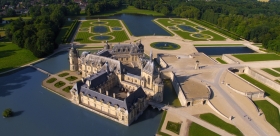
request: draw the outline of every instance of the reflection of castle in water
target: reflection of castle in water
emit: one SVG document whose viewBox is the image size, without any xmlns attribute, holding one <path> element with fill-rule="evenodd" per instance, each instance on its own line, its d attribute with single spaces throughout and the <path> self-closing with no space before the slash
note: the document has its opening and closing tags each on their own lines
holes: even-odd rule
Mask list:
<svg viewBox="0 0 280 136">
<path fill-rule="evenodd" d="M 79 56 L 77 51 L 73 46 L 69 52 L 70 70 L 79 72 L 82 76 L 82 81 L 77 82 L 70 91 L 72 96 L 72 102 L 89 109 L 101 115 L 128 126 L 141 115 L 148 105 L 149 100 L 160 102 L 163 100 L 163 84 L 160 75 L 159 70 L 155 69 L 152 53 L 150 55 L 150 59 L 144 59 L 144 47 L 140 41 L 135 44 L 115 44 L 113 47 L 106 42 L 104 49 L 91 55 L 90 52 L 84 52 Z"/>
</svg>

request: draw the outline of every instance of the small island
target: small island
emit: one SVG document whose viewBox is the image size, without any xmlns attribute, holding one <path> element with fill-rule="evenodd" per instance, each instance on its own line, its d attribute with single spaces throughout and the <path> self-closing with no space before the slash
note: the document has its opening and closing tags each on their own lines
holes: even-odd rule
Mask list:
<svg viewBox="0 0 280 136">
<path fill-rule="evenodd" d="M 12 109 L 8 108 L 9 109 L 5 109 L 2 114 L 4 118 L 12 117 L 13 113 Z"/>
</svg>

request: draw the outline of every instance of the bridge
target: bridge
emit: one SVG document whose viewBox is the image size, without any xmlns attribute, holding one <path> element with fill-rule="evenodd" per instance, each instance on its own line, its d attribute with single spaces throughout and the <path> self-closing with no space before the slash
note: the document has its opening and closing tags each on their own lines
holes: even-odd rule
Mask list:
<svg viewBox="0 0 280 136">
<path fill-rule="evenodd" d="M 48 75 L 49 76 L 53 75 L 52 74 L 40 68 L 36 67 L 32 65 L 27 65 L 31 67 L 32 67 L 41 72 Z"/>
<path fill-rule="evenodd" d="M 153 109 L 157 108 L 159 111 L 162 110 L 167 110 L 171 108 L 174 108 L 169 105 L 167 105 L 165 104 L 152 101 L 149 101 L 148 104 L 152 106 Z"/>
</svg>

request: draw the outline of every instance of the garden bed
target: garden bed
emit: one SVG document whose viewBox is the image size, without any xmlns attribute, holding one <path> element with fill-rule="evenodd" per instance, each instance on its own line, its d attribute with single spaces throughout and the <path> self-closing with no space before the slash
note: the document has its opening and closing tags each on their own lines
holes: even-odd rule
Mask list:
<svg viewBox="0 0 280 136">
<path fill-rule="evenodd" d="M 59 88 L 65 85 L 65 83 L 61 81 L 60 81 L 56 83 L 55 84 L 54 86 L 58 88 Z"/>
</svg>

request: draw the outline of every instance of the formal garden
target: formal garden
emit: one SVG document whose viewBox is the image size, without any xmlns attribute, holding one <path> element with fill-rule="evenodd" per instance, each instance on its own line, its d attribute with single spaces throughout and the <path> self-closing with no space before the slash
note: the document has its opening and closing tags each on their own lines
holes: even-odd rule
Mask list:
<svg viewBox="0 0 280 136">
<path fill-rule="evenodd" d="M 112 42 L 123 42 L 127 40 L 129 40 L 129 38 L 120 22 L 120 20 L 111 20 L 107 19 L 105 20 L 101 20 L 97 19 L 99 20 L 94 20 L 82 21 L 80 25 L 80 27 L 74 41 L 82 43 L 99 43 L 107 41 Z"/>
<path fill-rule="evenodd" d="M 204 28 L 193 23 L 185 19 L 174 19 L 161 18 L 153 20 L 156 22 L 164 26 L 165 28 L 166 29 L 175 33 L 181 37 L 185 39 L 196 41 L 204 41 L 208 40 L 215 41 L 222 41 L 226 40 L 226 38 L 210 31 L 206 28 Z"/>
<path fill-rule="evenodd" d="M 68 86 L 64 88 L 63 87 L 63 91 L 69 93 L 72 88 L 72 86 Z"/>
<path fill-rule="evenodd" d="M 280 56 L 276 54 L 237 54 L 233 55 L 233 56 L 243 61 L 244 62 L 259 61 L 265 61 L 276 60 L 280 60 Z"/>
</svg>

